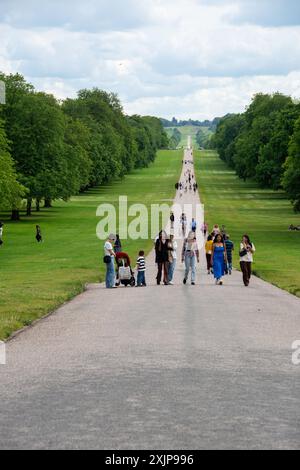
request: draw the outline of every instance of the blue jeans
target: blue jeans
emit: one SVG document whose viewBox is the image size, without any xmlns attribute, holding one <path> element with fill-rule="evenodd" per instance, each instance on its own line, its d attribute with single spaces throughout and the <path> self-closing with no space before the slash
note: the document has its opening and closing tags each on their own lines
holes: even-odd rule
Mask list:
<svg viewBox="0 0 300 470">
<path fill-rule="evenodd" d="M 114 258 L 111 258 L 111 262 L 107 264 L 106 281 L 106 288 L 113 288 L 115 285 L 115 273 Z"/>
<path fill-rule="evenodd" d="M 146 286 L 145 271 L 138 271 L 137 278 L 137 286 Z"/>
<path fill-rule="evenodd" d="M 185 280 L 188 280 L 189 276 L 189 272 L 191 271 L 191 282 L 195 282 L 196 278 L 196 256 L 192 256 L 186 255 L 185 258 Z"/>
<path fill-rule="evenodd" d="M 174 274 L 176 267 L 176 260 L 173 260 L 172 263 L 169 264 L 169 269 L 168 274 L 169 282 L 172 282 L 173 280 Z"/>
</svg>

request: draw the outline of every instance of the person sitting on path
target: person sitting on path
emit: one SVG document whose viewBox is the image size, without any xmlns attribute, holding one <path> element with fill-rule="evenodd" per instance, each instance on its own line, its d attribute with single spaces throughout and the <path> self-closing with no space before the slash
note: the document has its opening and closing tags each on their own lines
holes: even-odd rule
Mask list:
<svg viewBox="0 0 300 470">
<path fill-rule="evenodd" d="M 227 259 L 226 250 L 223 238 L 221 234 L 219 234 L 215 237 L 214 241 L 212 255 L 212 263 L 216 285 L 223 285 L 223 279 L 225 272 L 225 266 L 227 263 Z"/>
<path fill-rule="evenodd" d="M 240 246 L 240 265 L 243 275 L 243 281 L 245 286 L 248 287 L 250 283 L 251 275 L 252 277 L 252 272 L 253 254 L 255 253 L 256 249 L 254 245 L 250 240 L 249 236 L 248 235 L 244 235 Z"/>
<path fill-rule="evenodd" d="M 158 268 L 157 279 L 157 285 L 160 285 L 162 280 L 162 275 L 163 277 L 164 286 L 169 284 L 168 276 L 169 262 L 169 256 L 168 245 L 169 241 L 165 231 L 161 231 L 155 245 L 156 263 Z"/>
<path fill-rule="evenodd" d="M 146 287 L 146 268 L 145 253 L 144 251 L 140 251 L 137 260 L 137 287 Z"/>
<path fill-rule="evenodd" d="M 115 274 L 115 268 L 114 264 L 115 256 L 116 256 L 114 250 L 113 251 L 113 246 L 116 240 L 116 235 L 112 234 L 111 234 L 106 242 L 104 246 L 104 261 L 106 264 L 106 288 L 109 289 L 115 288 L 116 279 Z"/>
<path fill-rule="evenodd" d="M 190 232 L 187 239 L 184 240 L 182 252 L 182 263 L 185 263 L 185 274 L 183 282 L 186 286 L 189 276 L 190 271 L 191 273 L 191 283 L 194 287 L 196 280 L 196 262 L 200 263 L 200 256 L 198 247 L 195 234 L 194 232 Z"/>
</svg>

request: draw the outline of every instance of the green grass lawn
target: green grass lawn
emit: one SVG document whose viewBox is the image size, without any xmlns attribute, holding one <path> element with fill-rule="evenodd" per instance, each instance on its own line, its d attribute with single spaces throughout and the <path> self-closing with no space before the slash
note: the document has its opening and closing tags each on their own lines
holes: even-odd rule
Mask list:
<svg viewBox="0 0 300 470">
<path fill-rule="evenodd" d="M 196 154 L 196 170 L 202 201 L 205 205 L 206 215 L 207 220 L 211 227 L 216 223 L 225 225 L 236 245 L 235 266 L 238 266 L 238 257 L 239 243 L 243 234 L 248 233 L 256 246 L 257 252 L 255 258 L 254 270 L 258 276 L 300 297 L 300 232 L 288 232 L 289 224 L 300 225 L 300 215 L 294 213 L 291 204 L 286 198 L 284 193 L 261 189 L 254 181 L 242 182 L 219 158 L 215 152 L 197 152 Z"/>
<path fill-rule="evenodd" d="M 147 169 L 137 170 L 122 180 L 110 185 L 95 189 L 73 198 L 67 203 L 57 201 L 52 209 L 45 209 L 29 218 L 24 215 L 19 223 L 10 223 L 8 214 L 0 214 L 0 220 L 5 221 L 4 236 L 4 244 L 0 249 L 0 339 L 7 338 L 13 332 L 43 316 L 64 302 L 82 291 L 86 282 L 97 282 L 104 279 L 105 266 L 103 262 L 103 242 L 96 238 L 96 227 L 99 220 L 96 216 L 96 208 L 103 203 L 111 203 L 117 206 L 119 195 L 127 195 L 130 203 L 145 203 L 148 207 L 153 203 L 159 203 L 173 198 L 175 193 L 174 185 L 180 175 L 182 164 L 182 151 L 160 151 L 154 164 Z M 152 246 L 152 240 L 144 241 L 124 242 L 123 247 L 135 259 L 138 249 L 149 251 Z M 45 242 L 39 246 L 35 240 L 35 224 L 40 224 Z"/>
</svg>

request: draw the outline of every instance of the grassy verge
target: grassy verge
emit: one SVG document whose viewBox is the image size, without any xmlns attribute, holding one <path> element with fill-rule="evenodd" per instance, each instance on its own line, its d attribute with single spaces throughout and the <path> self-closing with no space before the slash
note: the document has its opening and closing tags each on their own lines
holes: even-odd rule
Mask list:
<svg viewBox="0 0 300 470">
<path fill-rule="evenodd" d="M 205 205 L 207 220 L 211 226 L 215 223 L 224 224 L 237 246 L 238 252 L 241 236 L 245 233 L 249 233 L 257 248 L 254 267 L 256 274 L 260 277 L 300 297 L 300 232 L 288 232 L 289 224 L 300 225 L 300 216 L 293 212 L 291 204 L 285 197 L 285 193 L 260 189 L 256 183 L 252 181 L 243 182 L 221 161 L 215 152 L 196 152 L 196 169 L 202 200 Z M 238 256 L 235 252 L 235 266 L 238 266 Z"/>
<path fill-rule="evenodd" d="M 0 214 L 0 220 L 5 220 L 4 244 L 0 249 L 0 339 L 5 339 L 15 331 L 43 316 L 82 291 L 86 283 L 103 280 L 105 268 L 102 261 L 103 255 L 103 243 L 96 238 L 96 226 L 99 220 L 96 216 L 96 208 L 103 203 L 113 203 L 117 208 L 119 195 L 127 195 L 129 203 L 145 203 L 148 207 L 153 203 L 159 203 L 174 198 L 174 185 L 181 171 L 182 151 L 160 151 L 154 165 L 146 169 L 135 171 L 124 179 L 111 185 L 88 191 L 66 203 L 57 201 L 52 209 L 45 209 L 29 218 L 23 217 L 21 223 L 11 223 L 8 219 L 8 214 Z M 140 248 L 149 251 L 152 246 L 152 241 L 129 241 L 122 247 L 134 257 Z M 40 224 L 45 242 L 39 246 L 35 240 L 35 224 Z"/>
</svg>

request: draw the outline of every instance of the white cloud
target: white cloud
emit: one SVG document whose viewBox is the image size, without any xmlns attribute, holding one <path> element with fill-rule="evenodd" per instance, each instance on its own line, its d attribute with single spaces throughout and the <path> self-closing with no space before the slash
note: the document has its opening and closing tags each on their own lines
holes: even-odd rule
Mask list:
<svg viewBox="0 0 300 470">
<path fill-rule="evenodd" d="M 252 1 L 214 0 L 210 1 L 200 0 L 110 0 L 87 0 L 84 4 L 78 0 L 63 2 L 46 0 L 37 8 L 37 0 L 30 0 L 26 3 L 19 0 L 0 0 L 2 9 L 0 15 L 0 70 L 22 73 L 40 89 L 56 94 L 60 98 L 75 96 L 77 89 L 95 86 L 118 93 L 125 104 L 126 112 L 133 113 L 186 117 L 212 117 L 230 112 L 241 111 L 254 93 L 262 91 L 269 92 L 280 90 L 293 95 L 300 96 L 300 25 L 281 27 L 263 27 L 264 21 L 256 21 L 249 9 Z M 270 18 L 269 24 L 277 24 L 282 0 L 275 0 L 274 15 L 270 9 L 271 0 L 263 0 L 255 15 L 263 15 L 267 6 Z M 241 25 L 245 17 L 247 25 Z"/>
</svg>

